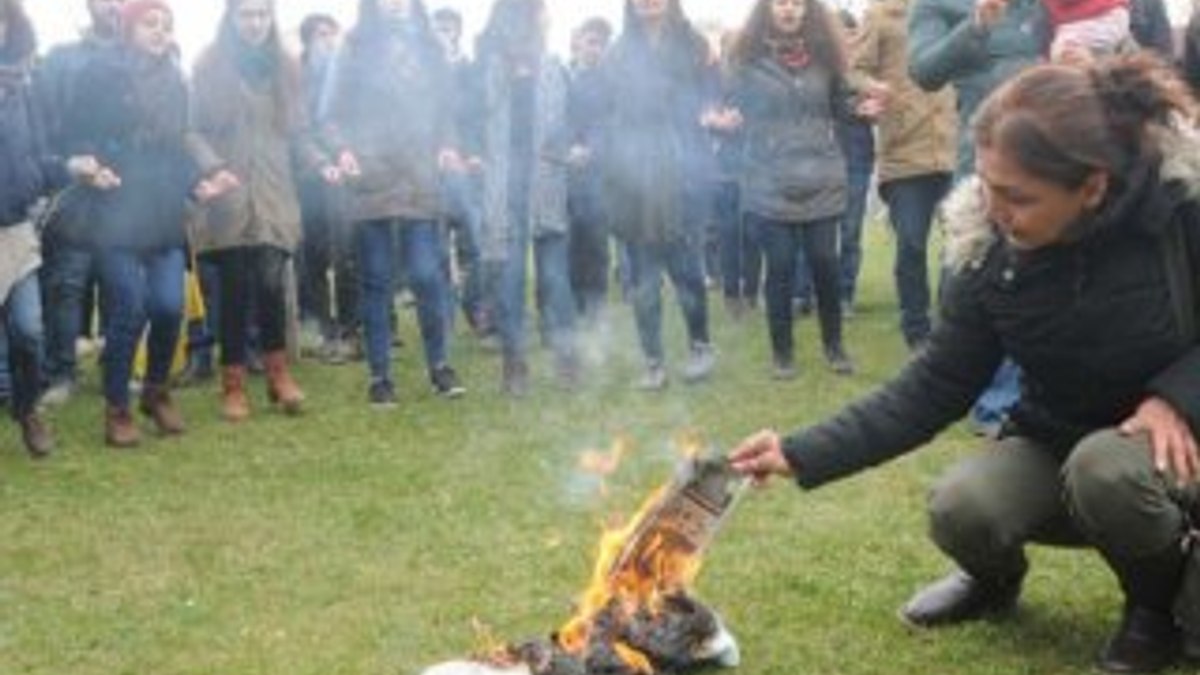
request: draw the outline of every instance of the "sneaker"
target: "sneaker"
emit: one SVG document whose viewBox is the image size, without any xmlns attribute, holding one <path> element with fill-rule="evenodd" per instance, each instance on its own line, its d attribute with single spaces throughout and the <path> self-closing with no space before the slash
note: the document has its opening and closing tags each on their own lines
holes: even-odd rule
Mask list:
<svg viewBox="0 0 1200 675">
<path fill-rule="evenodd" d="M 52 385 L 44 392 L 40 400 L 40 405 L 52 408 L 60 407 L 66 404 L 72 397 L 75 391 L 75 383 L 68 380 L 63 380 Z"/>
<path fill-rule="evenodd" d="M 372 381 L 369 387 L 368 396 L 371 406 L 377 408 L 394 408 L 397 404 L 397 398 L 393 384 L 390 380 L 382 379 L 377 379 Z"/>
<path fill-rule="evenodd" d="M 430 374 L 431 383 L 436 394 L 444 398 L 453 399 L 463 396 L 466 392 L 465 387 L 461 384 L 455 371 L 449 365 L 443 364 L 433 369 Z"/>
<path fill-rule="evenodd" d="M 668 381 L 666 371 L 661 362 L 652 362 L 647 365 L 645 372 L 635 383 L 635 388 L 642 391 L 661 391 L 667 388 Z"/>
<path fill-rule="evenodd" d="M 710 376 L 715 367 L 716 361 L 716 351 L 710 343 L 697 342 L 693 344 L 687 361 L 682 370 L 682 376 L 685 382 L 692 383 L 702 381 Z"/>
<path fill-rule="evenodd" d="M 774 360 L 774 365 L 772 373 L 772 378 L 780 381 L 788 381 L 797 379 L 799 372 L 792 358 L 786 358 L 776 357 Z"/>
<path fill-rule="evenodd" d="M 841 347 L 832 347 L 826 349 L 826 357 L 827 363 L 831 371 L 840 376 L 849 376 L 855 374 L 855 367 L 852 360 Z"/>
</svg>

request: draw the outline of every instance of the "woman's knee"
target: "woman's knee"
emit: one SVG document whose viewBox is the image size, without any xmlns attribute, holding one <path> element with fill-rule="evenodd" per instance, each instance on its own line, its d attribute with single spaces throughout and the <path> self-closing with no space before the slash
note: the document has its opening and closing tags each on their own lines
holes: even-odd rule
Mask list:
<svg viewBox="0 0 1200 675">
<path fill-rule="evenodd" d="M 1063 482 L 1070 511 L 1087 527 L 1101 526 L 1127 512 L 1130 501 L 1138 499 L 1146 486 L 1162 482 L 1156 478 L 1148 446 L 1143 438 L 1126 436 L 1113 429 L 1092 433 L 1077 444 L 1063 466 Z"/>
<path fill-rule="evenodd" d="M 928 510 L 931 537 L 942 549 L 952 552 L 967 547 L 974 548 L 979 541 L 993 541 L 999 538 L 998 532 L 1002 531 L 1004 509 L 996 503 L 988 486 L 989 477 L 971 468 L 968 463 L 954 468 L 939 480 L 931 491 L 928 502 Z"/>
</svg>

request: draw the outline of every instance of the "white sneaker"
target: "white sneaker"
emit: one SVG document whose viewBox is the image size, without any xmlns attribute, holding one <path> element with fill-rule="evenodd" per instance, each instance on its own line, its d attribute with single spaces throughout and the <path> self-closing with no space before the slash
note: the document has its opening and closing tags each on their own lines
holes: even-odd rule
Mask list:
<svg viewBox="0 0 1200 675">
<path fill-rule="evenodd" d="M 691 383 L 702 381 L 710 376 L 715 367 L 716 361 L 716 351 L 710 343 L 697 342 L 692 345 L 691 352 L 682 370 L 682 376 L 685 381 Z"/>
<path fill-rule="evenodd" d="M 74 393 L 75 387 L 73 383 L 69 381 L 64 381 L 55 384 L 46 389 L 40 400 L 40 405 L 52 408 L 60 407 L 66 404 L 70 400 Z"/>
<path fill-rule="evenodd" d="M 648 364 L 645 371 L 642 375 L 635 383 L 635 388 L 642 391 L 661 391 L 667 388 L 667 377 L 666 370 L 660 362 L 653 362 Z"/>
</svg>

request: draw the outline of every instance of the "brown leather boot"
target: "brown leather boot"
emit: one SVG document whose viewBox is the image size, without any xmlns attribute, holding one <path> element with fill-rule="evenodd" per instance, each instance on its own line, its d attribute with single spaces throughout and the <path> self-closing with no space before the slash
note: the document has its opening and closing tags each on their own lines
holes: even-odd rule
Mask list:
<svg viewBox="0 0 1200 675">
<path fill-rule="evenodd" d="M 249 417 L 250 413 L 249 403 L 245 391 L 246 367 L 236 365 L 234 366 L 225 366 L 222 370 L 222 415 L 225 420 L 234 423 L 243 421 Z"/>
<path fill-rule="evenodd" d="M 105 430 L 105 439 L 108 446 L 116 448 L 132 448 L 140 445 L 141 435 L 129 408 L 110 405 L 106 407 Z"/>
<path fill-rule="evenodd" d="M 52 453 L 55 444 L 51 432 L 39 415 L 35 411 L 20 417 L 19 422 L 21 427 L 24 444 L 30 456 L 34 459 L 44 459 Z"/>
<path fill-rule="evenodd" d="M 264 362 L 268 386 L 268 395 L 271 402 L 279 404 L 285 413 L 292 415 L 300 414 L 305 397 L 302 391 L 292 377 L 288 367 L 286 352 L 282 350 L 264 354 Z"/>
<path fill-rule="evenodd" d="M 180 412 L 172 400 L 168 387 L 162 384 L 155 384 L 145 383 L 138 410 L 153 420 L 160 434 L 165 435 L 178 435 L 184 433 L 186 426 Z"/>
</svg>

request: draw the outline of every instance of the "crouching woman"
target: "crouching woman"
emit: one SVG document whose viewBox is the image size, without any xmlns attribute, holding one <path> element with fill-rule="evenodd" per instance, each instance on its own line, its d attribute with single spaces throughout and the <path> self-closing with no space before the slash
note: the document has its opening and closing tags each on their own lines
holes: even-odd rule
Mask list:
<svg viewBox="0 0 1200 675">
<path fill-rule="evenodd" d="M 1159 64 L 1135 57 L 1083 69 L 1047 65 L 1031 69 L 1000 88 L 984 103 L 974 123 L 978 177 L 963 184 L 947 206 L 947 255 L 951 264 L 940 321 L 925 350 L 890 383 L 821 424 L 784 437 L 766 430 L 747 439 L 732 453 L 734 467 L 761 480 L 773 474 L 792 475 L 804 488 L 814 488 L 913 450 L 966 414 L 1006 353 L 1027 373 L 1023 395 L 999 441 L 950 470 L 932 490 L 929 505 L 932 539 L 960 568 L 917 594 L 900 612 L 909 624 L 931 628 L 1000 614 L 1015 607 L 1028 567 L 1024 549 L 1030 543 L 1087 545 L 1097 549 L 1117 578 L 1124 596 L 1123 620 L 1100 654 L 1098 666 L 1108 672 L 1154 672 L 1170 666 L 1183 650 L 1200 657 L 1200 627 L 1180 589 L 1194 582 L 1185 551 L 1200 465 L 1195 436 L 1200 429 L 1200 361 L 1195 306 L 1200 258 L 1200 138 L 1189 124 L 1194 106 L 1182 83 Z"/>
</svg>

